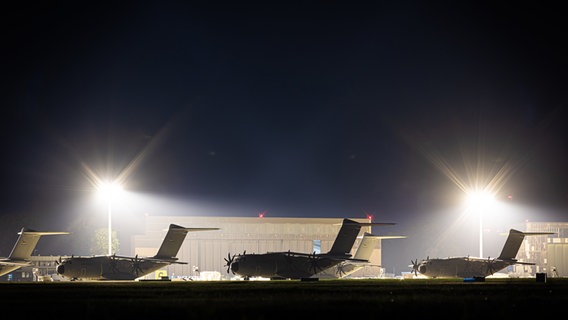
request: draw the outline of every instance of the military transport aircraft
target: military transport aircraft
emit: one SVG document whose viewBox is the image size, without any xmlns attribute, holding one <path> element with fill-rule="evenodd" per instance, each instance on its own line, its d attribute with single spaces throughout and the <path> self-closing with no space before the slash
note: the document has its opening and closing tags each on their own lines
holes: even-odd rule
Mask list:
<svg viewBox="0 0 568 320">
<path fill-rule="evenodd" d="M 361 223 L 348 219 L 343 219 L 342 225 L 330 251 L 326 253 L 301 253 L 288 251 L 280 252 L 270 252 L 262 254 L 246 254 L 246 250 L 243 254 L 232 255 L 228 254 L 226 260 L 227 273 L 231 272 L 236 275 L 242 276 L 246 281 L 253 277 L 260 277 L 274 279 L 303 279 L 311 277 L 320 272 L 326 269 L 334 266 L 344 261 L 349 261 L 368 262 L 368 260 L 351 258 L 351 250 L 362 226 L 370 226 L 393 225 L 395 223 Z"/>
<path fill-rule="evenodd" d="M 515 258 L 525 236 L 542 235 L 550 235 L 556 233 L 546 232 L 522 232 L 511 228 L 508 237 L 503 247 L 500 255 L 496 258 L 464 257 L 456 257 L 429 259 L 428 258 L 418 263 L 418 258 L 410 265 L 416 277 L 419 273 L 428 277 L 437 278 L 444 277 L 482 279 L 499 271 L 511 265 L 517 264 L 534 265 L 534 263 L 517 261 Z"/>
<path fill-rule="evenodd" d="M 42 232 L 24 228 L 18 233 L 20 235 L 8 258 L 0 258 L 0 276 L 7 274 L 22 267 L 31 265 L 30 259 L 31 255 L 37 244 L 41 236 L 48 235 L 54 235 L 69 234 L 69 232 Z"/>
<path fill-rule="evenodd" d="M 345 260 L 334 266 L 315 274 L 314 277 L 323 278 L 343 278 L 348 276 L 366 266 L 374 266 L 381 267 L 376 265 L 372 265 L 369 261 L 378 241 L 384 239 L 406 238 L 406 236 L 380 236 L 365 232 L 362 237 L 361 241 L 353 257 L 354 260 Z M 361 260 L 365 262 L 356 261 L 358 260 Z"/>
<path fill-rule="evenodd" d="M 138 255 L 133 257 L 112 255 L 81 257 L 70 257 L 57 262 L 58 264 L 56 268 L 57 273 L 66 278 L 73 280 L 83 279 L 84 280 L 134 280 L 171 264 L 187 264 L 187 262 L 180 262 L 176 256 L 188 232 L 193 231 L 219 230 L 219 228 L 185 228 L 174 224 L 170 224 L 168 231 L 156 255 L 152 257 L 138 257 Z"/>
</svg>

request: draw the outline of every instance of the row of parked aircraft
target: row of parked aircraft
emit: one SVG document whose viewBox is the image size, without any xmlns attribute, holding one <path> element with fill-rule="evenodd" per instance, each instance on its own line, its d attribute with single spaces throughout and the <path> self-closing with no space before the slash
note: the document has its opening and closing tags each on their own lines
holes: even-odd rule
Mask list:
<svg viewBox="0 0 568 320">
<path fill-rule="evenodd" d="M 345 218 L 330 251 L 326 253 L 273 252 L 264 254 L 240 254 L 232 257 L 228 254 L 227 265 L 227 270 L 246 279 L 253 277 L 264 277 L 274 279 L 298 279 L 311 277 L 317 274 L 322 277 L 330 276 L 328 269 L 337 266 L 343 276 L 351 273 L 369 263 L 369 259 L 375 244 L 380 238 L 395 238 L 395 236 L 383 237 L 365 234 L 355 256 L 351 257 L 350 253 L 362 226 L 394 225 L 391 223 L 361 223 Z M 177 260 L 176 256 L 188 232 L 197 231 L 217 230 L 220 228 L 187 228 L 171 223 L 158 251 L 154 256 L 148 257 L 108 255 L 81 257 L 70 257 L 58 260 L 56 270 L 59 275 L 71 279 L 100 280 L 134 280 L 171 264 L 188 264 Z M 10 256 L 0 260 L 1 269 L 0 276 L 13 271 L 21 267 L 31 265 L 30 256 L 41 236 L 53 234 L 69 234 L 65 232 L 39 232 L 23 228 Z"/>
<path fill-rule="evenodd" d="M 245 252 L 225 258 L 227 273 L 231 272 L 247 280 L 254 277 L 260 277 L 274 279 L 337 278 L 345 277 L 363 267 L 370 265 L 370 258 L 376 243 L 380 239 L 405 238 L 404 236 L 379 236 L 368 233 L 364 233 L 360 244 L 354 255 L 350 253 L 362 226 L 394 225 L 394 223 L 361 223 L 345 218 L 330 250 L 325 253 L 305 253 L 288 251 L 259 254 L 249 254 Z M 83 257 L 70 257 L 58 260 L 56 270 L 59 275 L 72 280 L 82 279 L 87 280 L 134 280 L 171 264 L 188 264 L 177 260 L 177 254 L 188 232 L 214 230 L 220 228 L 187 228 L 171 223 L 157 254 L 149 257 L 106 255 Z M 421 274 L 425 276 L 435 278 L 450 277 L 483 279 L 511 265 L 517 264 L 534 265 L 534 263 L 517 261 L 515 258 L 525 236 L 555 234 L 547 232 L 522 232 L 512 228 L 499 256 L 493 259 L 468 256 L 418 260 L 412 261 L 410 266 L 415 275 Z M 9 257 L 0 259 L 0 277 L 22 267 L 31 265 L 30 256 L 41 236 L 69 234 L 68 232 L 43 232 L 22 228 L 20 235 Z"/>
</svg>

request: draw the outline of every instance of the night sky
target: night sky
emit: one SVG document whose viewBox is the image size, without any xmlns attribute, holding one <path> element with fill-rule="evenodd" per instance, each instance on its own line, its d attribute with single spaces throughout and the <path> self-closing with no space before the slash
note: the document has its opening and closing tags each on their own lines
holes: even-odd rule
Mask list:
<svg viewBox="0 0 568 320">
<path fill-rule="evenodd" d="M 42 239 L 37 247 L 41 254 L 88 254 L 73 238 L 107 225 L 106 211 L 89 202 L 94 192 L 94 178 L 124 178 L 126 191 L 138 195 L 137 201 L 114 209 L 114 226 L 125 240 L 139 229 L 128 229 L 145 215 L 254 216 L 263 211 L 267 217 L 304 217 L 363 218 L 372 213 L 374 222 L 395 222 L 396 226 L 374 227 L 374 233 L 409 237 L 383 241 L 383 262 L 388 272 L 407 271 L 411 259 L 435 256 L 478 254 L 478 219 L 462 214 L 465 189 L 488 186 L 507 208 L 485 219 L 486 253 L 497 255 L 510 227 L 524 230 L 524 221 L 568 221 L 568 146 L 567 113 L 568 63 L 565 10 L 545 2 L 510 5 L 479 1 L 400 1 L 353 5 L 349 2 L 325 1 L 283 2 L 279 4 L 248 4 L 118 1 L 105 3 L 47 2 L 2 11 L 0 145 L 2 152 L 0 206 L 0 257 L 8 255 L 22 227 L 51 231 L 71 231 L 71 238 Z"/>
</svg>

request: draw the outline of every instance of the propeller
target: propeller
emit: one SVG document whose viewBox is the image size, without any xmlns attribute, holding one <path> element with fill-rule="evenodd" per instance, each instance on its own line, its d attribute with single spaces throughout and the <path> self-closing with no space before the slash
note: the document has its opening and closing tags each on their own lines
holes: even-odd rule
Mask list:
<svg viewBox="0 0 568 320">
<path fill-rule="evenodd" d="M 62 262 L 62 257 L 60 256 L 59 255 L 59 259 L 55 260 L 55 264 L 58 265 L 60 265 Z"/>
<path fill-rule="evenodd" d="M 235 257 L 235 255 L 232 256 L 232 258 L 229 252 L 227 258 L 224 258 L 224 259 L 226 263 L 226 265 L 225 265 L 227 268 L 227 273 L 229 273 L 231 264 L 232 264 Z M 234 272 L 233 273 L 234 275 Z"/>
<path fill-rule="evenodd" d="M 418 270 L 419 266 L 418 259 L 415 259 L 413 262 L 411 259 L 412 268 L 415 275 L 416 277 L 418 274 Z"/>
<path fill-rule="evenodd" d="M 225 262 L 226 262 L 227 272 L 228 273 L 229 273 L 229 269 L 234 275 L 235 273 L 231 267 L 234 261 L 234 258 L 238 255 L 233 255 L 232 258 L 229 252 L 227 258 L 224 258 Z M 244 250 L 242 255 L 240 254 L 238 254 L 239 257 L 243 256 L 244 257 L 246 254 L 246 250 Z M 242 261 L 245 259 L 241 257 L 240 261 Z"/>
<path fill-rule="evenodd" d="M 116 273 L 120 272 L 119 271 L 117 267 L 117 261 L 116 256 L 114 253 L 110 258 L 109 264 L 112 271 L 112 272 Z"/>
<path fill-rule="evenodd" d="M 141 260 L 139 259 L 137 254 L 135 257 L 131 259 L 132 263 L 132 272 L 134 272 L 138 278 L 139 274 L 139 273 L 143 273 L 143 271 L 140 265 Z"/>
<path fill-rule="evenodd" d="M 318 272 L 322 270 L 322 269 L 319 265 L 319 260 L 321 259 L 316 256 L 316 252 L 315 251 L 309 256 L 310 262 L 310 270 L 311 270 L 313 274 L 317 274 Z"/>
<path fill-rule="evenodd" d="M 495 259 L 490 259 L 490 257 L 488 257 L 487 262 L 487 267 L 486 272 L 487 270 L 488 275 L 492 275 L 496 270 L 494 268 Z"/>
<path fill-rule="evenodd" d="M 341 278 L 345 275 L 346 275 L 345 269 L 346 263 L 344 260 L 337 265 L 336 274 L 337 274 L 339 278 Z"/>
</svg>

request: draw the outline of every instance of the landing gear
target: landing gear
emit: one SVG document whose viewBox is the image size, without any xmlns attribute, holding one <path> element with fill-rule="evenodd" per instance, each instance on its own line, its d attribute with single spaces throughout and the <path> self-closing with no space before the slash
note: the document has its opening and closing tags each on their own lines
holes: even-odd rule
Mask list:
<svg viewBox="0 0 568 320">
<path fill-rule="evenodd" d="M 300 281 L 319 281 L 319 278 L 314 278 L 308 277 L 310 278 L 301 278 Z"/>
<path fill-rule="evenodd" d="M 479 276 L 475 277 L 469 278 L 464 278 L 464 282 L 485 282 L 485 277 Z"/>
</svg>

